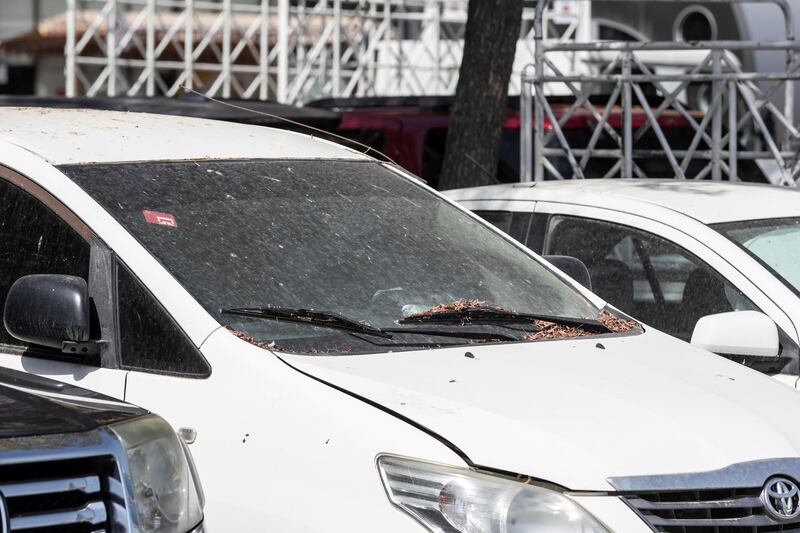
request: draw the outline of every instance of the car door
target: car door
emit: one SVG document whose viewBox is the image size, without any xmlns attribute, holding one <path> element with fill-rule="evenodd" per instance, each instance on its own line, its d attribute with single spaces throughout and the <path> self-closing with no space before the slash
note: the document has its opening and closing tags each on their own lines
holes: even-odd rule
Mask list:
<svg viewBox="0 0 800 533">
<path fill-rule="evenodd" d="M 549 255 L 567 255 L 579 258 L 586 264 L 592 278 L 593 291 L 625 312 L 660 330 L 687 341 L 691 339 L 695 324 L 703 316 L 731 311 L 754 310 L 764 312 L 776 322 L 781 332 L 781 358 L 751 364 L 769 374 L 780 373 L 793 385 L 797 381 L 798 357 L 797 333 L 788 317 L 764 294 L 739 272 L 695 238 L 674 228 L 646 218 L 610 210 L 539 202 L 533 224 L 544 226 L 540 252 Z"/>
<path fill-rule="evenodd" d="M 92 297 L 92 339 L 107 341 L 100 344 L 100 354 L 92 356 L 66 354 L 57 349 L 29 345 L 10 336 L 5 328 L 0 328 L 0 365 L 56 379 L 120 398 L 124 396 L 126 371 L 119 367 L 113 337 L 115 317 L 110 307 L 111 291 L 103 270 L 108 261 L 108 256 L 103 245 L 84 224 L 49 193 L 23 176 L 7 168 L 0 167 L 0 301 L 4 303 L 11 285 L 20 277 L 33 274 L 62 274 L 80 277 L 87 281 Z"/>
</svg>

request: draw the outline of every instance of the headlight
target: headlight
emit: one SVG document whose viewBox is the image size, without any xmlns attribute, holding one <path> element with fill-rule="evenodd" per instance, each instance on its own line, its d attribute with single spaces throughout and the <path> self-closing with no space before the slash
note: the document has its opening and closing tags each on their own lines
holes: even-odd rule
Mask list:
<svg viewBox="0 0 800 533">
<path fill-rule="evenodd" d="M 489 475 L 479 474 L 469 470 L 449 467 L 391 456 L 381 456 L 378 460 L 378 467 L 389 498 L 397 506 L 411 515 L 434 533 L 608 533 L 607 529 L 570 498 L 558 492 Z"/>
<path fill-rule="evenodd" d="M 154 416 L 148 417 L 113 426 L 112 430 L 121 441 L 127 455 L 129 479 L 125 481 L 134 503 L 133 519 L 138 525 L 138 531 L 145 533 L 185 533 L 202 521 L 202 496 L 183 446 L 170 426 L 161 418 Z"/>
</svg>

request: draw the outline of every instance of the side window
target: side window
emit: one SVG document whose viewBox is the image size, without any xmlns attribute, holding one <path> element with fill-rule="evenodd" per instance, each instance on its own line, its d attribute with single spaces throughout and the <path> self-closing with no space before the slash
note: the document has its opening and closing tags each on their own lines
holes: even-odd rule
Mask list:
<svg viewBox="0 0 800 533">
<path fill-rule="evenodd" d="M 495 226 L 502 231 L 521 242 L 525 243 L 525 240 L 530 222 L 531 217 L 531 213 L 522 212 L 498 211 L 476 210 L 475 214 Z"/>
<path fill-rule="evenodd" d="M 22 276 L 33 274 L 61 274 L 81 277 L 88 281 L 90 245 L 63 220 L 39 200 L 20 188 L 4 180 L 0 180 L 0 301 L 4 304 L 8 291 L 13 283 Z M 27 344 L 12 338 L 4 328 L 0 328 L 0 344 L 25 347 Z M 34 351 L 49 349 L 36 347 Z"/>
<path fill-rule="evenodd" d="M 594 292 L 625 312 L 663 331 L 685 340 L 690 340 L 695 324 L 701 317 L 712 314 L 740 310 L 756 310 L 755 305 L 721 275 L 688 251 L 658 236 L 626 226 L 577 217 L 554 216 L 549 225 L 546 240 L 546 254 L 569 255 L 581 259 L 587 266 L 591 275 Z"/>
<path fill-rule="evenodd" d="M 122 367 L 159 373 L 183 375 L 193 377 L 207 377 L 212 371 L 202 355 L 160 304 L 124 265 L 117 264 L 117 294 L 119 325 L 119 341 Z"/>
</svg>

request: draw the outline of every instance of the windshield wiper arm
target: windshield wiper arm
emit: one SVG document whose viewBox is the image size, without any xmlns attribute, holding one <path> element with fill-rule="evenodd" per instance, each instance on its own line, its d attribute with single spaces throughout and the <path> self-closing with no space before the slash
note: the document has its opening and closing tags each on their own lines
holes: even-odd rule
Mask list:
<svg viewBox="0 0 800 533">
<path fill-rule="evenodd" d="M 610 331 L 601 321 L 592 319 L 556 316 L 543 314 L 521 313 L 505 309 L 497 309 L 486 307 L 459 310 L 437 311 L 412 315 L 400 320 L 399 324 L 420 323 L 452 323 L 465 324 L 498 323 L 533 323 L 538 320 L 566 326 L 579 327 L 593 331 L 606 333 Z"/>
<path fill-rule="evenodd" d="M 337 313 L 312 310 L 272 307 L 262 307 L 260 308 L 233 308 L 220 310 L 225 314 L 248 317 L 270 319 L 330 328 L 385 338 L 392 338 L 392 334 L 377 327 L 366 324 Z"/>
</svg>

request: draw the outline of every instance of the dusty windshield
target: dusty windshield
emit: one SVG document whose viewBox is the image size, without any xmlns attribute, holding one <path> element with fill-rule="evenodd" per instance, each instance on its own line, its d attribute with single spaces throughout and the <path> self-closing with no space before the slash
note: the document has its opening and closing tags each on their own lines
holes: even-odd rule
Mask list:
<svg viewBox="0 0 800 533">
<path fill-rule="evenodd" d="M 757 220 L 720 224 L 713 226 L 719 231 L 746 250 L 780 278 L 790 288 L 800 294 L 800 218 L 782 218 L 776 219 Z"/>
<path fill-rule="evenodd" d="M 78 165 L 61 168 L 122 223 L 183 285 L 211 315 L 249 341 L 306 352 L 377 352 L 469 342 L 479 339 L 505 340 L 511 338 L 496 326 L 475 328 L 473 338 L 464 338 L 452 324 L 439 326 L 436 339 L 424 333 L 432 324 L 406 324 L 401 321 L 439 305 L 462 302 L 535 315 L 598 319 L 600 310 L 511 243 L 410 180 L 373 161 L 299 161 L 249 160 Z M 381 335 L 372 330 L 404 327 L 418 331 L 418 336 Z"/>
</svg>

